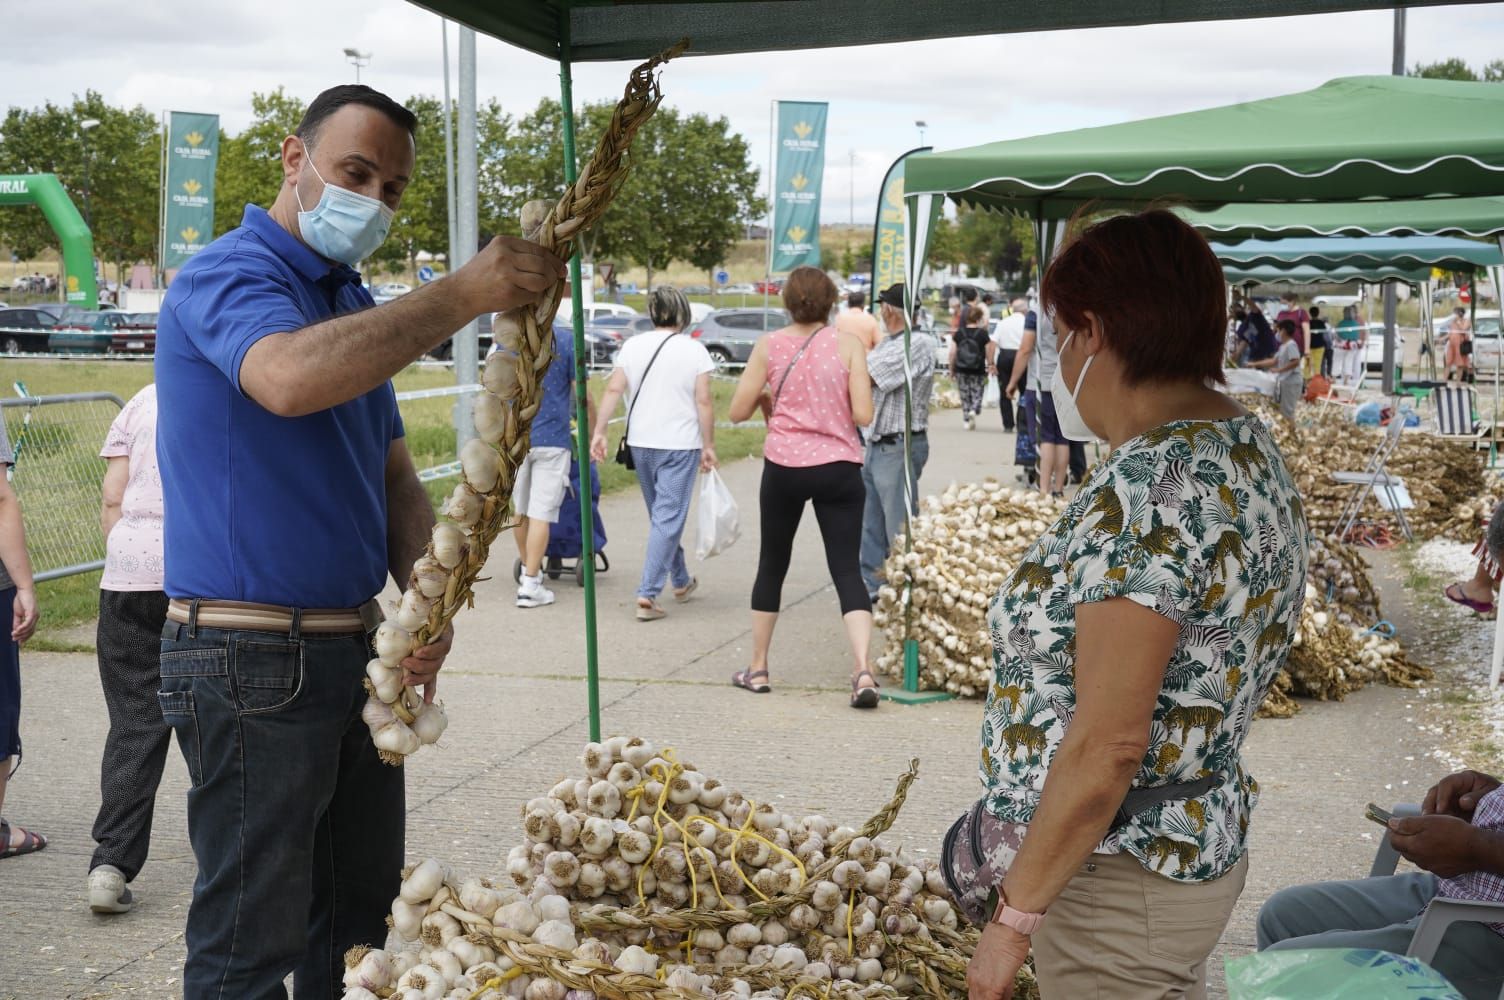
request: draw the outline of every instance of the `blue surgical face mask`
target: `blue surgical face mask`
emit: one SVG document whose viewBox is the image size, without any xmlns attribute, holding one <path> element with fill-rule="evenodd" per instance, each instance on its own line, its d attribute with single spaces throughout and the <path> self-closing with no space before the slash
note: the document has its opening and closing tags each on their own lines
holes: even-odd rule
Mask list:
<svg viewBox="0 0 1504 1000">
<path fill-rule="evenodd" d="M 305 145 L 305 163 L 324 184 L 323 193 L 314 209 L 306 211 L 295 186 L 295 192 L 300 210 L 298 218 L 301 237 L 310 248 L 325 257 L 352 266 L 367 258 L 379 248 L 387 237 L 395 212 L 381 201 L 324 181 L 312 161 L 311 154 Z"/>
</svg>

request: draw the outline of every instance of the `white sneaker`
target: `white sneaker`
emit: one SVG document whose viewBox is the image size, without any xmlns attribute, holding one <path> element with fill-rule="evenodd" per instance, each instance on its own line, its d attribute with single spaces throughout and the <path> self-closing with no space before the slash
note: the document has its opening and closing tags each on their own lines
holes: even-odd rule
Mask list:
<svg viewBox="0 0 1504 1000">
<path fill-rule="evenodd" d="M 521 578 L 516 598 L 516 605 L 521 608 L 533 608 L 550 605 L 555 601 L 555 594 L 543 586 L 541 574 L 535 577 L 530 577 L 524 574 Z"/>
<path fill-rule="evenodd" d="M 119 869 L 111 865 L 102 865 L 89 872 L 88 885 L 90 908 L 95 913 L 107 914 L 128 912 L 133 906 L 134 900 L 123 874 Z"/>
</svg>

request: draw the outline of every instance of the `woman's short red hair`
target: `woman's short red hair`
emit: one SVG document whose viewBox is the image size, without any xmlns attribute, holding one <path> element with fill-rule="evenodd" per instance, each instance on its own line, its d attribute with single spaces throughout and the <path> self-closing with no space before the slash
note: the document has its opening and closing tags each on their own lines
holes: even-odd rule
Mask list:
<svg viewBox="0 0 1504 1000">
<path fill-rule="evenodd" d="M 1052 313 L 1057 335 L 1063 340 L 1066 331 L 1086 329 L 1088 311 L 1099 319 L 1106 344 L 1122 362 L 1128 383 L 1188 380 L 1222 382 L 1227 310 L 1223 270 L 1204 237 L 1169 210 L 1156 209 L 1136 214 L 1118 216 L 1090 225 L 1060 250 L 1044 275 L 1041 306 Z"/>
<path fill-rule="evenodd" d="M 825 322 L 840 294 L 833 281 L 822 270 L 809 266 L 799 266 L 791 272 L 785 282 L 782 292 L 784 304 L 794 322 L 799 323 Z"/>
</svg>

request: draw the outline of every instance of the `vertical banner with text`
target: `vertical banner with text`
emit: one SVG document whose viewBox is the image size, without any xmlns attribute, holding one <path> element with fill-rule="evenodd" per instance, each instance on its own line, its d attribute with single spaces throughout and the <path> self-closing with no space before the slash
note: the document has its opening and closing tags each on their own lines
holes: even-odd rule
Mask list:
<svg viewBox="0 0 1504 1000">
<path fill-rule="evenodd" d="M 820 202 L 825 156 L 824 149 L 828 104 L 821 102 L 780 102 L 777 107 L 774 141 L 775 158 L 770 273 L 781 274 L 803 265 L 820 267 L 819 233 Z"/>
<path fill-rule="evenodd" d="M 212 240 L 214 225 L 214 183 L 219 140 L 218 115 L 169 112 L 167 127 L 163 229 L 161 244 L 161 265 L 164 270 L 177 269 Z"/>
<path fill-rule="evenodd" d="M 871 288 L 873 293 L 870 304 L 872 311 L 877 312 L 876 293 L 894 284 L 906 281 L 908 240 L 906 236 L 906 216 L 904 179 L 907 159 L 914 154 L 928 151 L 932 147 L 920 147 L 903 154 L 890 166 L 880 190 L 874 228 Z"/>
</svg>

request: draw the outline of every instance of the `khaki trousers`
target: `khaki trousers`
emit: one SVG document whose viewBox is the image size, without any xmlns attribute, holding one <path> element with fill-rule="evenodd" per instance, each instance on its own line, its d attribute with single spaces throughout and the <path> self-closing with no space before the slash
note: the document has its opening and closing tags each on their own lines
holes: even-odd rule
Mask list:
<svg viewBox="0 0 1504 1000">
<path fill-rule="evenodd" d="M 1208 956 L 1217 944 L 1245 882 L 1249 860 L 1246 853 L 1236 866 L 1216 881 L 1196 884 L 1178 882 L 1147 870 L 1131 854 L 1093 855 L 1060 894 L 1032 941 L 1042 999 L 1052 1000 L 1205 1000 Z"/>
</svg>

